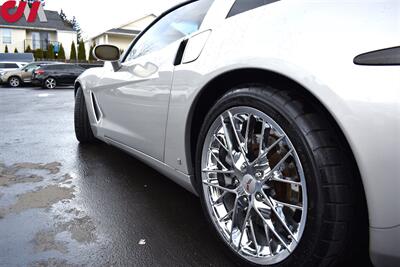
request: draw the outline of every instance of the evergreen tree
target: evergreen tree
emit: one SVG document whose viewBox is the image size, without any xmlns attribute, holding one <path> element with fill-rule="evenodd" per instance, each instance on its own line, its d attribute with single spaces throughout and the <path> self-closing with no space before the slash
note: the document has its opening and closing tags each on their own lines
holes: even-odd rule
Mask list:
<svg viewBox="0 0 400 267">
<path fill-rule="evenodd" d="M 19 53 L 17 48 L 15 48 L 14 51 L 14 53 Z"/>
<path fill-rule="evenodd" d="M 70 60 L 74 60 L 75 61 L 77 60 L 77 56 L 75 42 L 73 41 L 71 45 Z"/>
<path fill-rule="evenodd" d="M 81 40 L 82 35 L 81 28 L 75 16 L 74 16 L 72 20 L 71 21 L 72 26 L 75 31 L 76 31 L 77 35 L 77 42 L 78 44 L 80 39 Z"/>
<path fill-rule="evenodd" d="M 84 43 L 82 39 L 81 39 L 79 43 L 78 50 L 78 59 L 81 61 L 86 61 L 86 51 Z"/>
<path fill-rule="evenodd" d="M 4 53 L 9 53 L 8 46 L 6 44 Z"/>
<path fill-rule="evenodd" d="M 59 52 L 58 55 L 58 59 L 60 60 L 64 60 L 66 59 L 65 55 L 65 51 L 62 44 L 60 44 Z"/>
<path fill-rule="evenodd" d="M 42 49 L 36 49 L 34 52 L 34 56 L 36 60 L 43 59 L 44 57 L 44 53 Z"/>
<path fill-rule="evenodd" d="M 90 48 L 89 55 L 89 61 L 95 61 L 96 59 L 93 54 L 93 51 L 96 45 L 97 44 L 93 43 Z"/>
<path fill-rule="evenodd" d="M 47 53 L 47 57 L 45 58 L 50 59 L 55 59 L 54 48 L 53 44 L 49 44 Z"/>
<path fill-rule="evenodd" d="M 59 14 L 62 20 L 65 22 L 67 21 L 67 17 L 63 10 L 61 8 L 60 14 Z"/>
<path fill-rule="evenodd" d="M 32 53 L 33 52 L 29 44 L 25 50 L 25 53 Z"/>
</svg>

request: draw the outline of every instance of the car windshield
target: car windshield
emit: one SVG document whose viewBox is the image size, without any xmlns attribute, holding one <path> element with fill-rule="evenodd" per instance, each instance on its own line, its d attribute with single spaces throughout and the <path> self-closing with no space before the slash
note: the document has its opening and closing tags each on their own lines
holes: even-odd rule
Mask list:
<svg viewBox="0 0 400 267">
<path fill-rule="evenodd" d="M 30 71 L 34 70 L 40 66 L 40 64 L 36 64 L 36 63 L 34 64 L 29 64 L 25 66 L 20 68 L 20 70 L 26 71 Z"/>
</svg>

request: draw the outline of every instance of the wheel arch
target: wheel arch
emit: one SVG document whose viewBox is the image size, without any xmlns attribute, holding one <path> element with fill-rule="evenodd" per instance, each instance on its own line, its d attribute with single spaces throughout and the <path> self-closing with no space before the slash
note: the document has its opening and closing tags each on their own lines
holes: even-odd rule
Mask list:
<svg viewBox="0 0 400 267">
<path fill-rule="evenodd" d="M 245 68 L 243 69 L 237 69 L 226 72 L 216 77 L 206 84 L 200 91 L 191 107 L 186 125 L 185 141 L 186 153 L 188 160 L 188 168 L 190 173 L 194 173 L 195 155 L 198 138 L 198 134 L 203 123 L 207 113 L 220 97 L 237 86 L 245 84 L 261 84 L 271 86 L 279 90 L 288 90 L 292 93 L 299 95 L 310 104 L 312 108 L 321 113 L 329 120 L 330 125 L 334 128 L 335 132 L 339 138 L 339 142 L 343 145 L 345 151 L 350 155 L 356 178 L 356 185 L 360 192 L 361 196 L 360 202 L 361 208 L 365 210 L 366 214 L 365 222 L 367 229 L 369 224 L 368 215 L 368 207 L 364 188 L 359 168 L 353 152 L 349 143 L 344 133 L 336 120 L 323 103 L 306 88 L 292 79 L 279 73 L 263 69 L 253 68 Z M 192 175 L 192 183 L 196 188 L 196 175 Z"/>
<path fill-rule="evenodd" d="M 9 77 L 7 81 L 8 81 L 9 83 L 12 78 L 17 78 L 22 84 L 22 78 L 17 75 L 13 75 Z"/>
</svg>

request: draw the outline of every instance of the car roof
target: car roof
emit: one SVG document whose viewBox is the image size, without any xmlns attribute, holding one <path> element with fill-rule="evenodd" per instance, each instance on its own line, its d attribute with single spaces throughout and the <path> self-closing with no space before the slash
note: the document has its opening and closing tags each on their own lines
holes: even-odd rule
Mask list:
<svg viewBox="0 0 400 267">
<path fill-rule="evenodd" d="M 23 62 L 19 62 L 5 61 L 0 61 L 0 63 L 15 64 L 28 64 L 30 63 Z"/>
</svg>

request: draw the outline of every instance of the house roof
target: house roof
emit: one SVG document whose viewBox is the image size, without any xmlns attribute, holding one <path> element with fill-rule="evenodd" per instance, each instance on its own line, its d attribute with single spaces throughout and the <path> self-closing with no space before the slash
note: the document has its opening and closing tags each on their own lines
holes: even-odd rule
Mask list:
<svg viewBox="0 0 400 267">
<path fill-rule="evenodd" d="M 126 23 L 116 28 L 114 28 L 98 34 L 90 38 L 92 40 L 97 38 L 105 34 L 114 34 L 129 35 L 133 36 L 137 35 L 141 32 L 140 30 L 136 30 L 124 29 L 123 28 L 130 24 L 137 22 L 144 19 L 144 18 L 151 17 L 156 18 L 156 15 L 152 14 L 149 14 L 142 17 L 128 23 Z"/>
<path fill-rule="evenodd" d="M 40 29 L 40 28 L 48 30 L 51 29 L 51 30 L 70 31 L 75 31 L 71 25 L 69 25 L 62 20 L 58 12 L 56 11 L 45 10 L 45 13 L 48 21 L 46 22 L 40 22 L 39 17 L 36 18 L 35 22 L 29 23 L 27 21 L 25 17 L 26 16 L 22 16 L 20 20 L 14 23 L 10 23 L 4 20 L 2 16 L 0 16 L 0 27 L 8 26 L 12 28 L 19 28 L 30 29 L 28 28 Z M 12 13 L 13 11 L 9 12 Z"/>
<path fill-rule="evenodd" d="M 119 34 L 132 35 L 136 35 L 140 33 L 140 31 L 138 30 L 133 30 L 123 29 L 113 28 L 115 29 L 111 29 L 106 32 L 106 33 L 113 34 Z"/>
</svg>

